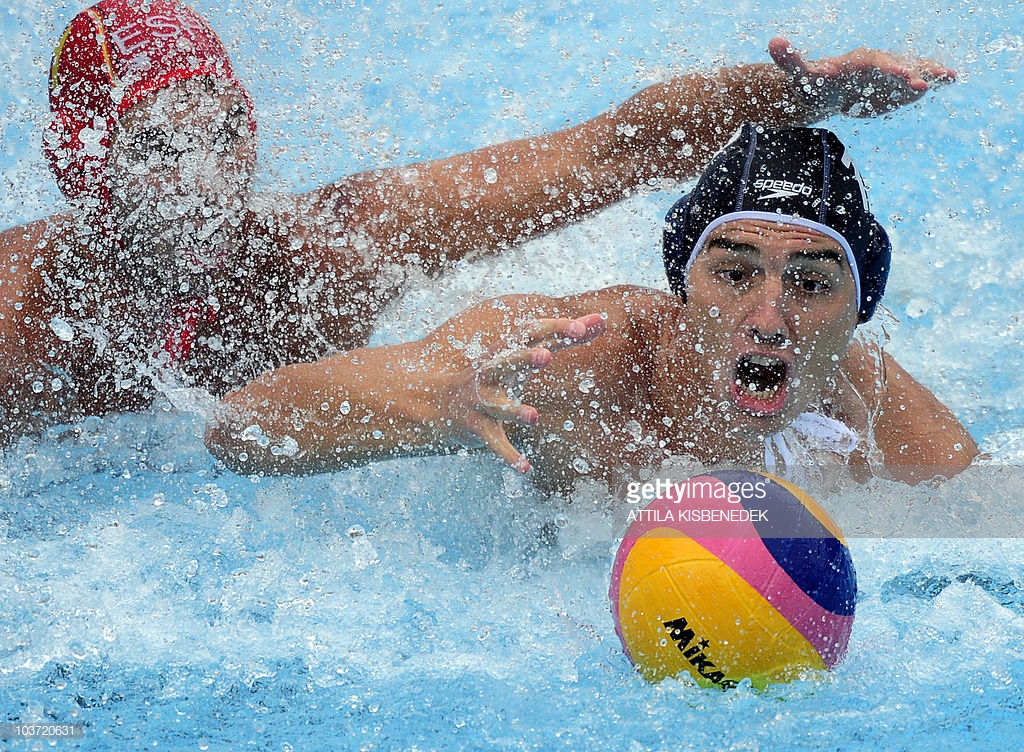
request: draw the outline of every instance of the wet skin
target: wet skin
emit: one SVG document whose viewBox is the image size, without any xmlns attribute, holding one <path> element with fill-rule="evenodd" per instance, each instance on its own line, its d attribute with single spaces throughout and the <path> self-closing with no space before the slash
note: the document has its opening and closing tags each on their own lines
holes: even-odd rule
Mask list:
<svg viewBox="0 0 1024 752">
<path fill-rule="evenodd" d="M 689 456 L 706 463 L 761 461 L 763 438 L 784 429 L 801 413 L 819 404 L 822 394 L 832 391 L 838 367 L 847 353 L 857 321 L 855 282 L 841 246 L 825 235 L 797 226 L 747 220 L 726 223 L 712 233 L 704 250 L 697 255 L 688 275 L 686 303 L 674 296 L 633 288 L 618 288 L 577 297 L 570 306 L 543 312 L 571 317 L 601 309 L 607 312 L 607 331 L 590 344 L 560 352 L 524 388 L 522 400 L 538 409 L 540 423 L 534 428 L 511 428 L 513 440 L 532 459 L 534 480 L 544 486 L 567 487 L 575 478 L 580 457 L 606 478 L 632 466 L 656 465 L 669 456 Z M 582 394 L 578 387 L 584 378 L 594 381 L 594 389 Z M 589 415 L 600 430 L 587 429 L 580 420 Z"/>
<path fill-rule="evenodd" d="M 229 85 L 203 79 L 177 83 L 138 102 L 115 126 L 107 162 L 112 215 L 103 223 L 84 206 L 0 233 L 0 248 L 10 261 L 1 277 L 0 338 L 6 361 L 0 372 L 1 407 L 20 417 L 5 423 L 0 442 L 54 421 L 71 422 L 83 415 L 144 407 L 156 391 L 151 376 L 164 365 L 152 361 L 181 324 L 181 309 L 202 301 L 217 313 L 197 322 L 192 352 L 174 369 L 174 379 L 219 395 L 290 363 L 309 363 L 364 347 L 383 306 L 401 292 L 409 269 L 435 274 L 471 253 L 500 250 L 581 219 L 659 178 L 692 179 L 740 122 L 751 119 L 771 127 L 802 125 L 840 111 L 865 115 L 919 99 L 934 84 L 952 80 L 954 72 L 927 61 L 907 63 L 879 51 L 862 50 L 816 62 L 807 61 L 780 38 L 769 45 L 774 64 L 734 66 L 711 74 L 690 74 L 642 90 L 621 105 L 578 126 L 417 165 L 366 171 L 294 195 L 253 196 L 255 150 L 242 97 Z M 64 384 L 53 406 L 33 388 L 58 375 Z M 504 412 L 482 404 L 468 406 L 474 418 L 504 419 Z M 365 461 L 379 449 L 356 443 L 353 460 Z M 488 447 L 504 434 L 486 421 Z M 815 83 L 811 91 L 791 84 L 805 77 Z M 489 178 L 496 163 L 503 165 L 499 183 Z M 419 447 L 422 425 L 416 423 L 411 436 Z M 567 302 L 542 308 L 576 310 Z M 328 462 L 349 461 L 332 451 Z M 513 453 L 506 441 L 500 456 Z"/>
<path fill-rule="evenodd" d="M 626 285 L 559 298 L 536 295 L 504 296 L 470 307 L 419 341 L 359 350 L 276 370 L 225 397 L 222 416 L 207 432 L 208 447 L 239 472 L 318 472 L 406 454 L 434 453 L 484 445 L 543 489 L 568 490 L 583 475 L 615 483 L 638 468 L 653 468 L 671 457 L 688 457 L 705 464 L 761 465 L 764 438 L 787 427 L 801 412 L 812 410 L 844 422 L 865 440 L 850 461 L 866 469 L 868 450 L 886 475 L 911 482 L 958 473 L 978 454 L 972 438 L 945 406 L 886 354 L 851 338 L 859 315 L 855 278 L 840 245 L 824 234 L 798 226 L 743 219 L 717 227 L 689 270 L 685 300 L 665 292 Z M 254 425 L 270 441 L 263 450 L 243 435 Z M 272 451 L 276 441 L 290 444 L 289 453 Z"/>
</svg>

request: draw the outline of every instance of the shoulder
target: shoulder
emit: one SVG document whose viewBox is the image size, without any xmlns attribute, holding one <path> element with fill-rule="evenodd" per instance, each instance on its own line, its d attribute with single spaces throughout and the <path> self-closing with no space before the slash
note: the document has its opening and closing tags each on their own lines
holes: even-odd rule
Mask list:
<svg viewBox="0 0 1024 752">
<path fill-rule="evenodd" d="M 679 298 L 669 292 L 635 285 L 618 285 L 576 296 L 579 307 L 589 313 L 598 309 L 607 316 L 609 333 L 617 331 L 626 336 L 632 334 L 652 342 L 659 340 L 661 332 L 666 325 L 675 320 L 681 305 Z"/>
<path fill-rule="evenodd" d="M 622 284 L 575 294 L 556 299 L 566 307 L 585 313 L 593 312 L 594 306 L 603 306 L 611 313 L 624 317 L 633 316 L 659 315 L 678 306 L 678 298 L 669 292 L 635 285 Z"/>
<path fill-rule="evenodd" d="M 28 253 L 33 250 L 44 252 L 54 247 L 59 239 L 66 236 L 71 238 L 74 234 L 71 218 L 63 215 L 57 215 L 9 228 L 0 232 L 0 250 L 5 255 L 4 262 L 8 260 L 7 255 L 13 253 Z"/>
<path fill-rule="evenodd" d="M 31 304 L 40 302 L 40 288 L 44 271 L 58 263 L 61 249 L 67 245 L 81 242 L 70 217 L 59 215 L 6 229 L 0 233 L 0 306 L 5 314 L 14 303 Z"/>
</svg>

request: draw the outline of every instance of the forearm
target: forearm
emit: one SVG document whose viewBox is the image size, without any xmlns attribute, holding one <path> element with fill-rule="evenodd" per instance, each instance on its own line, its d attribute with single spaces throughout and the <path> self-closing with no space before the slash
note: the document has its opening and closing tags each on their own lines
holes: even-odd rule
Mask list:
<svg viewBox="0 0 1024 752">
<path fill-rule="evenodd" d="M 780 68 L 770 64 L 746 64 L 725 68 L 711 74 L 696 74 L 646 88 L 635 95 L 613 113 L 622 144 L 617 151 L 631 162 L 630 170 L 635 186 L 659 179 L 687 180 L 697 175 L 714 155 L 744 122 L 751 121 L 771 127 L 787 127 L 807 125 L 837 112 L 837 108 L 814 108 L 796 96 L 787 76 Z"/>
<path fill-rule="evenodd" d="M 321 199 L 330 203 L 334 191 L 355 224 L 395 256 L 418 252 L 428 268 L 472 251 L 502 248 L 558 228 L 616 202 L 656 179 L 684 180 L 694 177 L 744 120 L 756 120 L 771 125 L 804 124 L 821 115 L 795 100 L 784 72 L 769 64 L 736 66 L 711 74 L 690 74 L 644 89 L 619 107 L 581 124 L 555 133 L 508 142 L 437 161 L 356 175 L 326 189 Z"/>
<path fill-rule="evenodd" d="M 684 180 L 695 176 L 738 127 L 747 120 L 775 127 L 805 125 L 839 112 L 861 117 L 886 112 L 919 99 L 934 84 L 953 80 L 956 72 L 925 60 L 901 60 L 885 52 L 863 48 L 838 56 L 809 62 L 783 38 L 768 42 L 773 64 L 740 64 L 714 73 L 684 75 L 644 89 L 618 107 L 583 124 L 549 135 L 528 138 L 429 163 L 361 174 L 313 192 L 318 217 L 346 218 L 345 224 L 363 234 L 368 243 L 394 259 L 416 253 L 428 270 L 473 251 L 500 248 L 565 225 L 624 197 L 637 188 L 663 179 Z"/>
<path fill-rule="evenodd" d="M 427 364 L 418 343 L 392 347 L 370 348 L 336 356 L 316 363 L 289 365 L 269 373 L 224 398 L 215 421 L 207 429 L 206 442 L 211 453 L 239 474 L 305 474 L 331 471 L 375 460 L 420 453 L 439 453 L 460 445 L 443 416 L 447 374 L 441 374 Z"/>
<path fill-rule="evenodd" d="M 553 352 L 591 341 L 605 330 L 602 313 L 582 314 L 575 302 L 534 296 L 507 296 L 469 308 L 418 342 L 352 351 L 314 363 L 290 365 L 272 372 L 225 397 L 215 421 L 207 430 L 207 445 L 213 454 L 239 473 L 312 473 L 329 471 L 380 459 L 485 446 L 521 473 L 528 471 L 529 461 L 507 440 L 504 424 L 535 425 L 539 414 L 517 396 L 534 373 L 550 364 Z"/>
</svg>

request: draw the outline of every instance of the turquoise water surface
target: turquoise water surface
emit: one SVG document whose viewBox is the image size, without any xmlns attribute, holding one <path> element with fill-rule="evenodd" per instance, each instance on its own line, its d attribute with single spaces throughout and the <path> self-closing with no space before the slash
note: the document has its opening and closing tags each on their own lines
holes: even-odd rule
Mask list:
<svg viewBox="0 0 1024 752">
<path fill-rule="evenodd" d="M 83 723 L 84 736 L 55 746 L 70 749 L 631 749 L 847 750 L 1016 749 L 1024 726 L 1024 538 L 851 538 L 860 594 L 849 656 L 836 671 L 767 690 L 707 691 L 679 679 L 651 687 L 632 672 L 615 635 L 607 597 L 609 571 L 622 529 L 621 501 L 585 483 L 570 501 L 545 498 L 488 456 L 401 460 L 315 478 L 247 480 L 220 467 L 203 448 L 204 396 L 176 389 L 145 414 L 93 419 L 21 442 L 0 457 L 0 720 Z M 1024 465 L 1024 210 L 1024 85 L 1024 9 L 1016 2 L 610 2 L 345 2 L 196 2 L 228 46 L 259 110 L 263 186 L 294 191 L 359 170 L 439 156 L 577 122 L 675 71 L 765 59 L 767 39 L 782 33 L 815 56 L 866 44 L 939 59 L 960 71 L 959 81 L 898 114 L 872 121 L 833 120 L 870 183 L 873 207 L 893 236 L 895 264 L 881 322 L 898 359 L 957 413 L 997 467 Z M 564 292 L 629 281 L 664 288 L 658 248 L 661 218 L 682 186 L 634 197 L 588 222 L 495 258 L 464 264 L 438 282 L 423 282 L 387 311 L 373 341 L 395 342 L 420 335 L 469 302 L 507 291 Z M 48 57 L 61 28 L 81 4 L 27 0 L 1 8 L 0 226 L 42 217 L 63 204 L 39 154 Z M 944 492 L 876 482 L 861 491 L 880 505 L 916 503 L 1012 508 L 1024 484 L 995 487 L 981 467 Z M 11 748 L 44 749 L 49 744 L 18 741 Z"/>
</svg>

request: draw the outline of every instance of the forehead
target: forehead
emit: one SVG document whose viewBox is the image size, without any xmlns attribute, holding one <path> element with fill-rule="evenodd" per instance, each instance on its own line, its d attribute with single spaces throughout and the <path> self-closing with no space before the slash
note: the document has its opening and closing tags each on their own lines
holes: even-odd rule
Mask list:
<svg viewBox="0 0 1024 752">
<path fill-rule="evenodd" d="M 162 124 L 171 126 L 206 120 L 222 120 L 228 116 L 246 117 L 248 113 L 248 102 L 239 88 L 229 81 L 208 77 L 195 77 L 175 82 L 147 94 L 125 112 L 119 122 L 119 128 L 129 130 L 139 127 Z"/>
<path fill-rule="evenodd" d="M 835 239 L 813 228 L 791 223 L 752 219 L 738 219 L 725 222 L 710 232 L 706 241 L 707 249 L 720 248 L 748 253 L 770 254 L 774 252 L 793 253 L 810 250 L 819 251 L 836 251 L 841 261 L 845 256 L 845 252 L 841 244 Z"/>
</svg>

